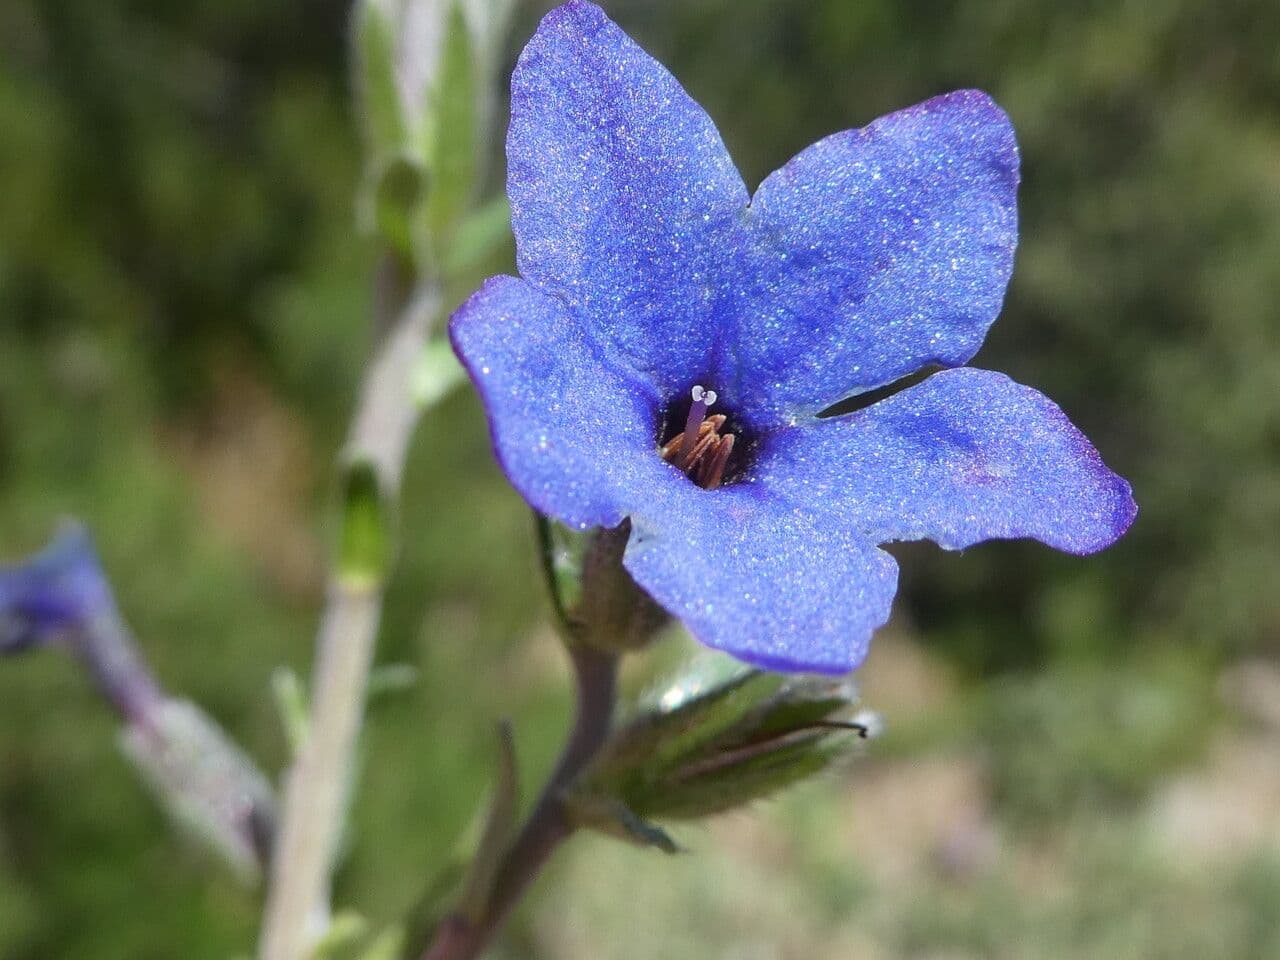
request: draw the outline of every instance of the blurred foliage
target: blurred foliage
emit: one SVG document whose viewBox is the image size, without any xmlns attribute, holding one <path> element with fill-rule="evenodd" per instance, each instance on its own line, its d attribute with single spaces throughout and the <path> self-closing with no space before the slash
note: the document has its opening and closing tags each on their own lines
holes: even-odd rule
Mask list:
<svg viewBox="0 0 1280 960">
<path fill-rule="evenodd" d="M 1074 830 L 1070 847 L 1053 860 L 1060 872 L 1050 877 L 1036 875 L 1044 852 L 1009 851 L 992 870 L 961 878 L 922 871 L 903 878 L 859 876 L 848 862 L 831 871 L 830 851 L 849 850 L 831 826 L 842 811 L 812 793 L 783 801 L 778 829 L 767 832 L 723 829 L 703 839 L 681 872 L 672 870 L 670 862 L 620 845 L 599 850 L 594 864 L 581 857 L 551 896 L 546 913 L 559 918 L 561 927 L 542 921 L 543 954 L 513 949 L 501 958 L 548 955 L 575 960 L 606 955 L 611 960 L 637 960 L 666 955 L 674 942 L 687 957 L 809 957 L 826 960 L 874 957 L 1042 960 L 1115 958 L 1121 960 L 1270 960 L 1280 948 L 1280 926 L 1274 904 L 1280 892 L 1280 860 L 1273 851 L 1249 856 L 1237 864 L 1193 872 L 1171 869 L 1168 859 L 1133 836 L 1132 824 L 1103 823 Z M 588 883 L 603 872 L 617 880 L 609 885 Z M 625 917 L 615 909 L 619 900 L 631 905 Z M 734 833 L 748 837 L 734 848 Z"/>
<path fill-rule="evenodd" d="M 985 87 L 1011 112 L 1023 148 L 1022 247 L 1007 307 L 978 361 L 1045 389 L 1133 482 L 1142 511 L 1131 535 L 1104 556 L 1076 560 L 1025 543 L 984 546 L 960 556 L 905 546 L 902 621 L 970 679 L 975 704 L 964 731 L 984 749 L 1002 816 L 1050 827 L 1096 804 L 1124 807 L 1197 750 L 1212 714 L 1213 669 L 1229 656 L 1280 654 L 1280 389 L 1280 54 L 1280 7 L 1270 0 L 1092 2 L 819 0 L 618 0 L 604 5 L 705 103 L 752 184 L 815 138 L 957 86 Z M 271 703 L 270 675 L 281 662 L 305 671 L 320 591 L 330 473 L 367 346 L 373 247 L 355 230 L 360 141 L 346 83 L 346 3 L 6 0 L 0 14 L 0 553 L 16 557 L 43 542 L 59 516 L 77 514 L 92 525 L 124 609 L 166 684 L 223 722 L 268 769 L 278 769 L 288 749 Z M 460 393 L 439 407 L 420 434 L 406 477 L 402 546 L 379 658 L 416 665 L 422 682 L 373 705 L 362 789 L 340 893 L 381 925 L 407 910 L 485 791 L 492 719 L 511 714 L 527 765 L 545 765 L 564 721 L 563 672 L 546 624 L 526 512 L 494 467 L 476 402 Z M 252 942 L 257 899 L 179 843 L 114 750 L 113 726 L 69 663 L 31 656 L 0 665 L 0 958 L 226 958 Z M 1017 887 L 982 884 L 949 909 L 947 891 L 918 890 L 912 914 L 890 914 L 907 955 L 954 945 L 979 955 L 1245 957 L 1275 955 L 1277 866 L 1264 858 L 1211 890 L 1166 876 L 1113 835 L 1087 844 L 1071 868 L 1104 881 L 1063 902 L 1020 904 Z M 860 904 L 856 867 L 809 864 L 844 912 Z M 725 883 L 718 912 L 688 904 L 671 929 L 710 925 L 741 884 Z M 539 10 L 523 9 L 508 64 Z"/>
<path fill-rule="evenodd" d="M 1214 719 L 1213 675 L 1199 664 L 1172 657 L 1117 667 L 1113 664 L 1064 667 L 1056 665 L 1028 680 L 993 682 L 984 693 L 984 705 L 965 732 L 988 758 L 993 790 L 1007 819 L 1017 824 L 1036 823 L 1058 816 L 1131 808 L 1150 784 L 1182 762 L 1203 743 Z"/>
</svg>

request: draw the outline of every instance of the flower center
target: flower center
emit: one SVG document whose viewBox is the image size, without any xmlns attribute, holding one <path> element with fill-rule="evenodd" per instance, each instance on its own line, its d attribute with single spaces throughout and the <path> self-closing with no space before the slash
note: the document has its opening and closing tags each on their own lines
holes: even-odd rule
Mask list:
<svg viewBox="0 0 1280 960">
<path fill-rule="evenodd" d="M 682 431 L 663 444 L 660 450 L 663 459 L 675 465 L 700 486 L 708 490 L 717 488 L 722 482 L 737 437 L 731 432 L 723 432 L 728 418 L 724 415 L 707 413 L 717 400 L 716 393 L 696 385 L 691 392 L 692 402 Z"/>
</svg>

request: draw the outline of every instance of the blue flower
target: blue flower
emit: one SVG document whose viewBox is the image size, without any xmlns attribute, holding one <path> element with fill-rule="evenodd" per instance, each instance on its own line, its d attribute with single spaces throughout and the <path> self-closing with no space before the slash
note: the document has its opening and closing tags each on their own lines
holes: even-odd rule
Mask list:
<svg viewBox="0 0 1280 960">
<path fill-rule="evenodd" d="M 42 550 L 22 563 L 0 567 L 0 654 L 14 653 L 62 639 L 68 631 L 82 628 L 98 617 L 115 613 L 114 600 L 87 531 L 77 524 L 69 524 Z"/>
<path fill-rule="evenodd" d="M 513 484 L 537 510 L 582 529 L 632 523 L 624 564 L 634 579 L 705 644 L 767 669 L 838 673 L 860 664 L 874 629 L 885 623 L 896 588 L 896 563 L 879 544 L 928 538 L 951 550 L 994 538 L 1030 537 L 1069 553 L 1088 554 L 1108 546 L 1127 529 L 1137 511 L 1128 488 L 1052 401 L 1000 374 L 966 367 L 1001 307 L 1016 248 L 1017 145 L 1008 117 L 985 94 L 971 90 L 944 95 L 811 145 L 749 193 L 710 119 L 675 80 L 591 3 L 574 0 L 550 12 L 522 54 L 513 78 L 507 178 L 521 278 L 492 277 L 451 319 L 451 336 L 485 403 L 498 459 Z M 932 366 L 949 368 L 851 414 L 822 418 L 821 410 Z"/>
</svg>

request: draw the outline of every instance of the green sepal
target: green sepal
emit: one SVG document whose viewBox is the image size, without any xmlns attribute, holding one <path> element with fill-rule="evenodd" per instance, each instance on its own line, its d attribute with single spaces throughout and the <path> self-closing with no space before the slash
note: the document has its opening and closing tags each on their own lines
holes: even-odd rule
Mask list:
<svg viewBox="0 0 1280 960">
<path fill-rule="evenodd" d="M 682 758 L 696 757 L 700 748 L 722 736 L 743 718 L 765 698 L 775 693 L 785 681 L 783 675 L 761 671 L 744 671 L 737 676 L 666 709 L 660 708 L 641 715 L 612 741 L 597 765 L 603 774 L 609 768 L 656 773 Z"/>
<path fill-rule="evenodd" d="M 630 520 L 626 519 L 614 529 L 595 529 L 590 536 L 582 561 L 582 590 L 577 605 L 568 612 L 575 640 L 586 645 L 616 653 L 635 651 L 649 644 L 669 618 L 665 611 L 637 584 L 622 562 L 631 530 Z"/>
<path fill-rule="evenodd" d="M 575 531 L 543 515 L 535 513 L 535 524 L 544 576 L 559 629 L 564 633 L 572 634 L 570 611 L 576 608 L 582 596 L 582 568 L 591 533 Z"/>
<path fill-rule="evenodd" d="M 535 513 L 542 562 L 558 625 L 568 642 L 616 653 L 637 650 L 649 644 L 669 617 L 635 582 L 621 562 L 630 533 L 629 519 L 613 529 L 593 528 L 578 532 Z"/>
<path fill-rule="evenodd" d="M 852 684 L 845 681 L 786 677 L 761 671 L 746 671 L 707 688 L 697 672 L 686 675 L 649 708 L 619 730 L 584 775 L 580 788 L 586 794 L 610 798 L 638 817 L 684 819 L 711 815 L 762 799 L 814 775 L 851 751 L 857 738 L 868 735 L 864 725 L 846 719 L 858 702 Z"/>
<path fill-rule="evenodd" d="M 643 819 L 618 799 L 597 793 L 570 791 L 563 800 L 566 815 L 574 826 L 587 829 L 623 840 L 634 845 L 657 849 L 668 854 L 678 853 L 681 849 L 665 831 Z"/>
<path fill-rule="evenodd" d="M 720 761 L 673 771 L 670 777 L 650 784 L 644 793 L 640 808 L 646 816 L 674 819 L 693 819 L 717 814 L 762 800 L 823 771 L 844 752 L 841 746 L 850 742 L 851 733 L 811 732 L 786 741 L 765 742 L 752 747 L 744 747 L 738 756 L 729 753 Z"/>
</svg>

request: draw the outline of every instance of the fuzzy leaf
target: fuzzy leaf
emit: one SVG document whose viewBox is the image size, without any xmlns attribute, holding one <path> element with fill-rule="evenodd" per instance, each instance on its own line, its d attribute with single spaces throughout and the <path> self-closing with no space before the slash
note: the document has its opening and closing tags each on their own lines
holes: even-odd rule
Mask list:
<svg viewBox="0 0 1280 960">
<path fill-rule="evenodd" d="M 379 3 L 366 0 L 358 5 L 353 17 L 355 85 L 359 98 L 368 154 L 377 165 L 409 148 L 409 138 L 396 71 L 396 25 L 386 9 Z"/>
<path fill-rule="evenodd" d="M 427 102 L 430 115 L 425 125 L 429 138 L 428 166 L 431 178 L 431 188 L 427 198 L 427 221 L 438 250 L 446 249 L 457 225 L 473 196 L 477 171 L 478 110 L 475 42 L 461 4 L 454 2 L 449 13 L 437 78 Z"/>
</svg>

